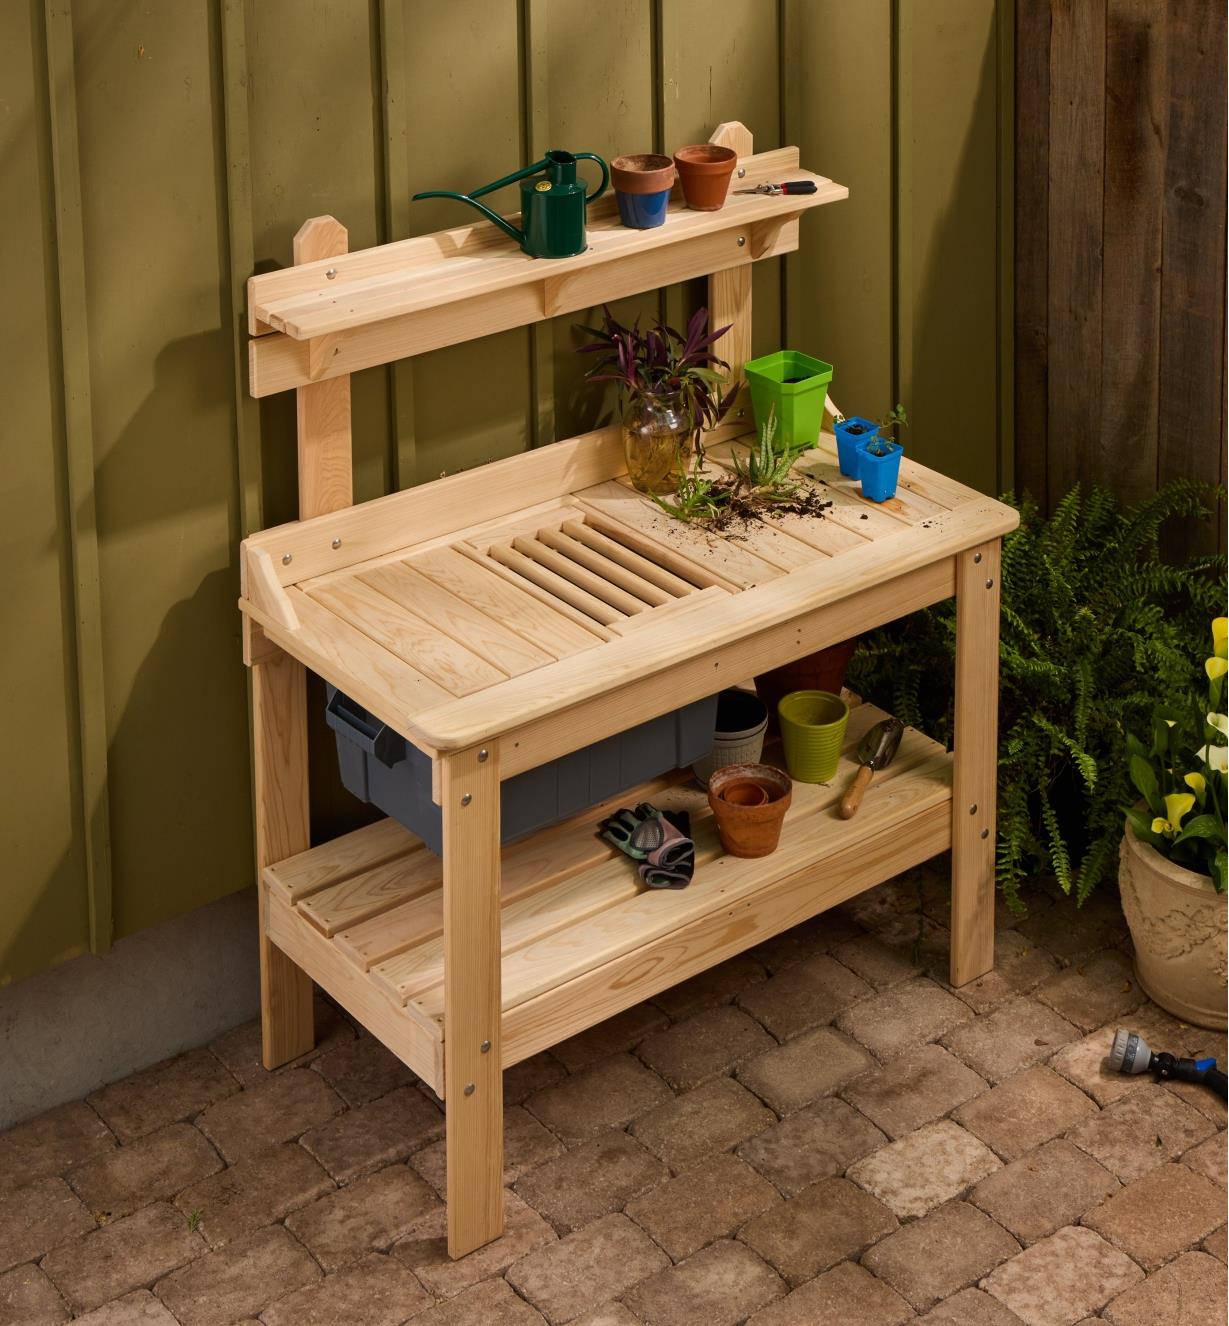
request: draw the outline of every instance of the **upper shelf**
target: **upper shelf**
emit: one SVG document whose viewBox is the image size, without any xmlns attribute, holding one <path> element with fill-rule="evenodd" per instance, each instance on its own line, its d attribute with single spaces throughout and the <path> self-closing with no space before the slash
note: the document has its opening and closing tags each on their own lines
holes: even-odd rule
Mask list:
<svg viewBox="0 0 1229 1326">
<path fill-rule="evenodd" d="M 718 212 L 692 212 L 674 197 L 664 225 L 652 230 L 631 230 L 620 225 L 614 197 L 603 198 L 589 209 L 587 252 L 569 259 L 531 259 L 490 222 L 480 221 L 446 231 L 251 277 L 248 284 L 251 392 L 259 397 L 602 303 L 617 298 L 789 252 L 798 247 L 798 216 L 805 210 L 848 197 L 848 188 L 799 167 L 798 148 L 789 147 L 741 158 L 726 205 Z M 782 196 L 737 194 L 733 190 L 787 178 L 815 180 L 816 194 Z"/>
</svg>

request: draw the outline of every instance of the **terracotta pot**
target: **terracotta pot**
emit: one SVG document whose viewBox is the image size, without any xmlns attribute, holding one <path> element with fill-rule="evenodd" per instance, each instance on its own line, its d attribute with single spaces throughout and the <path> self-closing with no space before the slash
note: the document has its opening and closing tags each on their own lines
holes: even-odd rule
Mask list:
<svg viewBox="0 0 1229 1326">
<path fill-rule="evenodd" d="M 670 157 L 656 154 L 628 154 L 613 159 L 610 164 L 611 179 L 614 188 L 620 192 L 632 194 L 652 194 L 671 189 L 675 181 L 675 167 Z"/>
<path fill-rule="evenodd" d="M 819 690 L 839 695 L 843 686 L 848 665 L 858 642 L 856 637 L 811 654 L 765 673 L 755 678 L 756 690 L 768 709 L 770 731 L 778 728 L 777 706 L 780 700 L 789 693 L 802 690 Z"/>
<path fill-rule="evenodd" d="M 709 782 L 709 804 L 715 817 L 722 846 L 727 855 L 746 858 L 763 857 L 774 851 L 778 845 L 783 819 L 792 799 L 792 785 L 788 775 L 772 766 L 760 764 L 727 765 L 714 771 Z M 758 804 L 739 804 L 738 798 L 751 795 L 748 784 L 763 791 L 768 799 Z M 732 792 L 733 801 L 724 795 L 726 791 Z"/>
<path fill-rule="evenodd" d="M 725 203 L 731 177 L 737 163 L 737 154 L 733 149 L 712 144 L 698 144 L 680 148 L 673 156 L 687 205 L 691 210 L 710 211 L 719 210 Z"/>
<path fill-rule="evenodd" d="M 1211 879 L 1172 862 L 1136 837 L 1128 822 L 1120 850 L 1119 884 L 1122 901 L 1135 949 L 1135 970 L 1142 990 L 1164 1009 L 1182 1020 L 1205 1028 L 1226 1029 L 1227 924 L 1229 895 L 1215 893 Z"/>
</svg>

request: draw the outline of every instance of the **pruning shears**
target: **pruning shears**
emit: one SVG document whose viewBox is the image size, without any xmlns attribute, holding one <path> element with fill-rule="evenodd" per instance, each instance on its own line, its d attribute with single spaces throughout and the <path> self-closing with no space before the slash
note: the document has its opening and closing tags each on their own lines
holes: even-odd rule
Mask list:
<svg viewBox="0 0 1229 1326">
<path fill-rule="evenodd" d="M 799 180 L 780 183 L 763 183 L 756 186 L 737 190 L 735 192 L 741 194 L 790 195 L 798 195 L 813 194 L 817 192 L 817 184 L 811 180 Z"/>
</svg>

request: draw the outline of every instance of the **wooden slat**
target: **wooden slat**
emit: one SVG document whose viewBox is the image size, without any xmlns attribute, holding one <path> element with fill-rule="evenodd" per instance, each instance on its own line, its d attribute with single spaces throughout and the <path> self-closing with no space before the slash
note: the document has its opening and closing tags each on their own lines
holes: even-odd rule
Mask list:
<svg viewBox="0 0 1229 1326">
<path fill-rule="evenodd" d="M 561 527 L 565 534 L 597 552 L 605 558 L 626 568 L 640 578 L 676 597 L 682 597 L 694 591 L 695 586 L 585 523 L 583 518 L 568 521 Z"/>
<path fill-rule="evenodd" d="M 341 929 L 352 926 L 440 887 L 440 862 L 433 852 L 420 845 L 416 850 L 313 893 L 298 903 L 298 911 L 326 936 L 332 937 Z"/>
<path fill-rule="evenodd" d="M 633 615 L 645 611 L 648 605 L 642 600 L 620 588 L 615 584 L 536 539 L 518 538 L 513 541 L 513 549 L 611 606 L 624 615 Z"/>
<path fill-rule="evenodd" d="M 414 614 L 407 612 L 384 594 L 360 581 L 339 581 L 327 587 L 315 590 L 310 597 L 392 653 L 449 693 L 456 696 L 468 695 L 505 679 L 507 674 Z"/>
<path fill-rule="evenodd" d="M 404 561 L 364 573 L 359 577 L 364 583 L 438 628 L 467 648 L 508 675 L 520 675 L 553 660 L 554 655 L 529 642 L 439 586 Z"/>
<path fill-rule="evenodd" d="M 585 543 L 560 531 L 540 530 L 537 537 L 541 543 L 651 606 L 675 602 L 675 596 L 628 570 L 621 563 L 596 552 Z"/>
<path fill-rule="evenodd" d="M 624 614 L 567 578 L 557 574 L 555 570 L 528 556 L 518 548 L 493 547 L 489 550 L 491 559 L 512 571 L 520 578 L 535 585 L 560 604 L 567 605 L 604 625 L 621 620 Z"/>
<path fill-rule="evenodd" d="M 577 497 L 587 509 L 592 509 L 623 526 L 640 532 L 667 546 L 675 546 L 691 561 L 705 560 L 722 577 L 737 588 L 746 588 L 780 578 L 782 569 L 733 542 L 682 525 L 650 501 L 622 483 L 611 481 L 578 492 Z"/>
<path fill-rule="evenodd" d="M 361 828 L 268 866 L 263 873 L 264 880 L 283 900 L 292 905 L 329 886 L 408 854 L 420 846 L 420 840 L 394 820 L 386 819 Z"/>
<path fill-rule="evenodd" d="M 694 587 L 706 588 L 715 586 L 731 590 L 741 588 L 735 582 L 697 561 L 682 555 L 666 544 L 612 518 L 596 507 L 579 501 L 586 527 L 629 549 Z"/>
<path fill-rule="evenodd" d="M 493 620 L 533 641 L 558 659 L 595 646 L 599 639 L 590 631 L 494 574 L 490 570 L 451 548 L 441 548 L 431 552 L 414 555 L 412 565 L 457 599 L 470 604 Z"/>
<path fill-rule="evenodd" d="M 533 581 L 525 578 L 498 561 L 466 544 L 457 544 L 457 550 L 478 565 L 523 594 L 534 598 L 555 613 L 563 616 L 602 640 L 612 639 L 612 633 L 608 627 L 544 589 Z"/>
</svg>

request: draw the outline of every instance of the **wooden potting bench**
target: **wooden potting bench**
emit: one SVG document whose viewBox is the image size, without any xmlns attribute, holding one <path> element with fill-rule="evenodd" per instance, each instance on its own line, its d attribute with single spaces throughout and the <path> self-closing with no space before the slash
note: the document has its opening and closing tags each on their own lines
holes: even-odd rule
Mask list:
<svg viewBox="0 0 1229 1326">
<path fill-rule="evenodd" d="M 844 188 L 817 175 L 818 193 L 800 198 L 734 194 L 718 213 L 687 212 L 677 200 L 659 230 L 622 229 L 608 199 L 591 208 L 589 251 L 575 259 L 531 260 L 487 222 L 348 254 L 345 230 L 329 217 L 308 222 L 295 240 L 295 266 L 250 279 L 251 391 L 258 396 L 296 388 L 301 520 L 250 536 L 242 546 L 244 658 L 251 667 L 265 1066 L 273 1069 L 312 1048 L 312 981 L 339 1001 L 446 1102 L 449 1251 L 459 1257 L 502 1232 L 502 1069 L 951 847 L 953 984 L 963 985 L 992 967 L 999 541 L 1018 521 L 1012 509 L 905 459 L 898 498 L 877 507 L 839 474 L 829 435 L 797 467 L 833 504 L 822 518 L 784 517 L 729 539 L 682 526 L 627 485 L 619 428 L 606 428 L 355 507 L 351 505 L 350 372 L 704 274 L 715 324 L 733 323 L 721 347 L 736 373 L 750 353 L 751 262 L 797 248 L 800 212 L 848 196 Z M 852 712 L 845 763 L 832 787 L 798 785 L 778 851 L 761 861 L 722 856 L 702 795 L 677 773 L 616 799 L 690 807 L 697 844 L 696 879 L 683 891 L 644 892 L 630 864 L 595 836 L 606 805 L 501 849 L 500 781 L 954 593 L 958 599 L 955 757 L 913 730 L 853 821 L 840 820 L 835 808 L 858 736 L 880 715 L 867 705 Z M 429 755 L 443 828 L 442 860 L 390 819 L 313 848 L 309 845 L 305 669 L 317 672 Z M 735 187 L 804 176 L 794 147 L 753 155 L 750 133 L 734 122 L 713 135 L 740 152 Z M 747 407 L 724 433 L 750 433 Z"/>
</svg>

